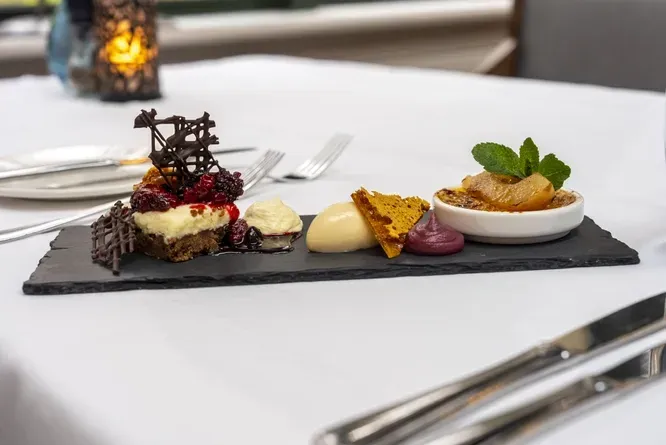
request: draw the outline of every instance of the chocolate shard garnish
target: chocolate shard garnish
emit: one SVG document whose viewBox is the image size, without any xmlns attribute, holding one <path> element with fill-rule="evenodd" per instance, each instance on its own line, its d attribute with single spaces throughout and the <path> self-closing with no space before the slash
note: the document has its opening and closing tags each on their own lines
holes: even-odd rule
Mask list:
<svg viewBox="0 0 666 445">
<path fill-rule="evenodd" d="M 132 253 L 135 247 L 136 233 L 136 229 L 133 217 L 133 211 L 129 208 L 124 206 L 122 202 L 118 201 L 106 215 L 102 215 L 97 221 L 92 224 L 92 260 L 112 269 L 113 273 L 117 275 L 120 271 L 120 259 L 123 254 Z"/>
<path fill-rule="evenodd" d="M 134 119 L 134 128 L 149 128 L 151 132 L 151 152 L 149 156 L 154 166 L 165 179 L 167 185 L 173 193 L 177 193 L 184 187 L 197 181 L 200 176 L 211 171 L 215 166 L 220 171 L 220 167 L 208 147 L 219 143 L 217 136 L 211 134 L 209 129 L 215 127 L 215 123 L 206 111 L 199 119 L 187 119 L 181 116 L 174 116 L 163 119 L 156 119 L 157 112 L 152 108 L 150 112 L 144 110 Z M 159 125 L 173 125 L 173 134 L 166 138 L 159 129 Z"/>
</svg>

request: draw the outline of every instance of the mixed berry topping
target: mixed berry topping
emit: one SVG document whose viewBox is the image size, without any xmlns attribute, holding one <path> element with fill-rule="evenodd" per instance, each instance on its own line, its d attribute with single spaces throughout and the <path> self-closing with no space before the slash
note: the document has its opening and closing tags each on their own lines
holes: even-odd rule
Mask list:
<svg viewBox="0 0 666 445">
<path fill-rule="evenodd" d="M 262 247 L 263 241 L 263 236 L 259 229 L 253 226 L 249 227 L 247 223 L 244 219 L 237 219 L 237 220 L 229 223 L 226 227 L 225 233 L 221 243 L 233 249 L 241 249 L 246 248 L 250 250 L 256 250 Z"/>
<path fill-rule="evenodd" d="M 239 172 L 230 173 L 227 169 L 221 169 L 220 172 L 203 174 L 196 183 L 184 188 L 177 194 L 172 193 L 165 184 L 145 183 L 132 194 L 130 202 L 133 209 L 140 212 L 157 211 L 164 211 L 182 204 L 203 204 L 224 206 L 229 213 L 232 221 L 238 218 L 238 209 L 231 204 L 242 195 L 244 183 Z"/>
<path fill-rule="evenodd" d="M 238 219 L 229 225 L 227 232 L 227 236 L 228 244 L 233 247 L 241 246 L 244 242 L 246 233 L 248 230 L 248 226 L 247 222 L 243 219 Z"/>
<path fill-rule="evenodd" d="M 215 190 L 225 196 L 228 201 L 226 202 L 233 202 L 243 195 L 244 180 L 241 177 L 241 173 L 239 172 L 230 173 L 227 169 L 221 168 L 220 172 L 216 173 L 215 178 Z"/>
<path fill-rule="evenodd" d="M 142 186 L 133 193 L 130 200 L 130 204 L 133 209 L 139 212 L 160 211 L 165 211 L 170 209 L 179 205 L 179 201 L 177 197 L 159 185 L 148 184 Z"/>
</svg>

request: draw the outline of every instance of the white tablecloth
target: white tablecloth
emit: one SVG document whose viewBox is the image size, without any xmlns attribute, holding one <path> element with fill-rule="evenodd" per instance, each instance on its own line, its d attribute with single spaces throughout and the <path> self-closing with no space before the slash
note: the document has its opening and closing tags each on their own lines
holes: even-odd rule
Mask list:
<svg viewBox="0 0 666 445">
<path fill-rule="evenodd" d="M 37 297 L 23 296 L 20 288 L 47 249 L 52 233 L 0 247 L 3 259 L 0 310 L 0 443 L 9 445 L 304 444 L 317 429 L 339 419 L 466 374 L 640 298 L 666 290 L 666 176 L 664 170 L 664 98 L 659 94 L 435 72 L 268 57 L 247 57 L 217 62 L 163 68 L 164 101 L 154 105 L 162 115 L 212 113 L 223 146 L 253 145 L 288 152 L 280 168 L 285 172 L 320 147 L 335 130 L 353 133 L 357 139 L 325 178 L 308 184 L 265 186 L 255 199 L 279 196 L 301 213 L 315 213 L 333 202 L 345 200 L 358 187 L 429 197 L 437 188 L 457 183 L 465 174 L 479 170 L 469 151 L 475 143 L 486 140 L 517 146 L 529 135 L 547 152 L 555 152 L 573 167 L 569 186 L 585 194 L 587 215 L 641 253 L 639 266 L 551 271 L 241 287 Z M 150 135 L 144 130 L 132 130 L 133 119 L 143 104 L 108 105 L 66 97 L 55 80 L 27 78 L 0 82 L 0 114 L 4 136 L 0 154 L 78 143 L 146 144 Z M 539 439 L 543 444 L 664 444 L 660 425 L 666 405 L 666 386 L 662 384 Z M 23 202 L 0 200 L 3 227 L 36 220 L 88 205 Z"/>
</svg>

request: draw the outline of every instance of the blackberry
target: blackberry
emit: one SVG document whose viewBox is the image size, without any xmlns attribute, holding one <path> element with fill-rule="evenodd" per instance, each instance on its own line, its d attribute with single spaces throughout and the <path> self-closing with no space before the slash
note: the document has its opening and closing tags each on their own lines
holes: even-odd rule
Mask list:
<svg viewBox="0 0 666 445">
<path fill-rule="evenodd" d="M 174 195 L 160 187 L 155 185 L 144 185 L 134 192 L 131 197 L 130 202 L 131 208 L 139 212 L 160 211 L 165 211 L 178 205 L 178 198 Z"/>
<path fill-rule="evenodd" d="M 221 168 L 219 172 L 215 175 L 216 182 L 215 183 L 215 191 L 222 192 L 226 195 L 228 202 L 233 202 L 243 195 L 244 191 L 243 190 L 244 182 L 241 177 L 241 173 L 239 172 L 230 173 L 227 169 Z"/>
<path fill-rule="evenodd" d="M 248 226 L 247 222 L 243 219 L 238 219 L 229 225 L 227 232 L 227 238 L 230 245 L 236 247 L 242 245 L 244 241 L 246 233 L 248 230 Z"/>
<path fill-rule="evenodd" d="M 263 243 L 263 236 L 260 230 L 256 227 L 252 226 L 246 231 L 244 243 L 249 249 L 257 249 L 261 247 Z"/>
</svg>

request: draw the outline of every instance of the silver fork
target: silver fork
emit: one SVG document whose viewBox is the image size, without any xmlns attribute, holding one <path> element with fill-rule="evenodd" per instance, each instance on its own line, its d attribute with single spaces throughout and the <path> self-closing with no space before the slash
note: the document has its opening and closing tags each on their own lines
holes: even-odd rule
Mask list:
<svg viewBox="0 0 666 445">
<path fill-rule="evenodd" d="M 327 143 L 322 150 L 315 154 L 312 158 L 308 159 L 301 164 L 293 171 L 285 175 L 278 177 L 269 177 L 276 182 L 288 182 L 296 180 L 314 180 L 323 174 L 339 157 L 353 139 L 351 135 L 339 133 L 333 136 Z"/>
<path fill-rule="evenodd" d="M 6 243 L 26 238 L 35 235 L 51 231 L 65 226 L 73 222 L 90 217 L 110 209 L 117 201 L 117 200 L 93 207 L 73 215 L 35 224 L 28 225 L 0 231 L 0 244 Z M 256 161 L 245 169 L 242 176 L 245 182 L 244 189 L 246 192 L 255 186 L 264 178 L 268 175 L 284 156 L 283 152 L 269 150 Z M 127 198 L 121 201 L 126 204 L 129 199 Z"/>
<path fill-rule="evenodd" d="M 320 176 L 336 161 L 352 140 L 352 136 L 338 132 L 326 144 L 323 149 L 297 167 L 294 171 L 283 176 L 276 177 L 272 176 L 267 177 L 275 182 L 284 183 L 302 180 L 314 180 Z M 101 180 L 94 178 L 81 179 L 67 182 L 57 182 L 39 188 L 54 189 L 63 189 L 75 187 L 80 187 L 95 184 L 118 181 L 120 180 L 136 178 L 135 172 L 129 172 L 129 175 L 121 177 L 106 178 Z"/>
</svg>

